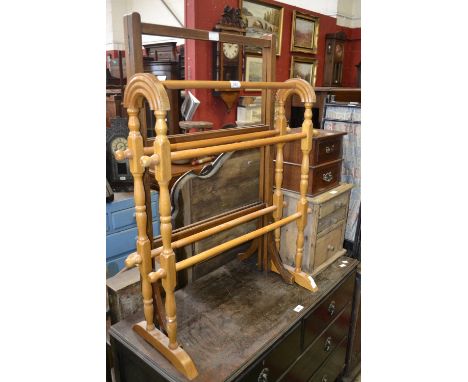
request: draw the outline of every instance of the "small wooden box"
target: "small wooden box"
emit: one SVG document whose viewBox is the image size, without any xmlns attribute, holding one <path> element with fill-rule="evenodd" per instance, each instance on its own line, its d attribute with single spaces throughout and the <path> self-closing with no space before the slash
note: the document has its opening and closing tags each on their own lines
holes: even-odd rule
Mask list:
<svg viewBox="0 0 468 382">
<path fill-rule="evenodd" d="M 353 186 L 349 184 L 342 184 L 337 187 L 313 198 L 307 198 L 312 213 L 308 215 L 307 223 L 304 231 L 305 237 L 302 264 L 302 269 L 309 274 L 315 275 L 325 268 L 339 257 L 346 253 L 343 244 L 349 204 L 350 193 Z M 297 224 L 288 224 L 281 229 L 281 237 L 280 256 L 285 264 L 295 266 Z M 300 197 L 300 193 L 283 190 L 286 206 L 283 211 L 284 216 L 295 213 L 297 209 L 297 202 Z"/>
<path fill-rule="evenodd" d="M 326 191 L 334 188 L 339 185 L 341 175 L 342 159 L 342 138 L 345 132 L 327 131 L 319 129 L 314 129 L 313 145 L 309 157 L 309 185 L 307 191 L 308 196 L 315 196 Z M 283 150 L 284 163 L 283 188 L 290 190 L 299 192 L 299 188 L 301 172 L 302 153 L 301 148 L 301 141 L 294 141 L 285 145 Z"/>
</svg>

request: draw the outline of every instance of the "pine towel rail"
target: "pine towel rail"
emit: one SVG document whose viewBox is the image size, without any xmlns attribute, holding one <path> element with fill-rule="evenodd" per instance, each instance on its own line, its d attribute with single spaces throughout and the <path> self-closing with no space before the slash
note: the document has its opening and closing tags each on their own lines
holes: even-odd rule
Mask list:
<svg viewBox="0 0 468 382">
<path fill-rule="evenodd" d="M 130 167 L 134 180 L 134 197 L 138 235 L 136 244 L 141 280 L 145 320 L 135 325 L 134 330 L 156 348 L 182 372 L 191 380 L 198 375 L 194 362 L 177 341 L 176 301 L 174 292 L 177 280 L 176 272 L 206 260 L 240 244 L 274 231 L 275 245 L 279 250 L 281 226 L 296 221 L 298 229 L 296 245 L 295 268 L 289 271 L 296 283 L 312 291 L 317 288 L 309 276 L 301 270 L 304 242 L 304 229 L 307 221 L 308 207 L 306 197 L 309 167 L 309 154 L 312 147 L 312 105 L 316 99 L 313 89 L 306 81 L 299 79 L 290 79 L 283 83 L 273 82 L 250 83 L 246 82 L 212 81 L 160 81 L 152 74 L 137 73 L 129 79 L 124 96 L 124 102 L 129 118 L 128 150 L 117 152 L 116 157 L 129 159 Z M 172 229 L 170 196 L 168 186 L 171 179 L 171 160 L 272 145 L 276 144 L 275 187 L 273 195 L 273 205 L 256 212 L 265 217 L 267 213 L 272 213 L 274 222 L 269 224 L 263 218 L 263 227 L 219 245 L 177 263 L 173 249 L 182 241 L 171 242 Z M 221 89 L 232 88 L 234 84 L 236 88 L 246 89 L 251 88 L 276 89 L 277 114 L 275 118 L 275 134 L 246 135 L 233 138 L 225 137 L 201 145 L 185 144 L 180 151 L 172 151 L 182 146 L 172 146 L 167 135 L 166 115 L 170 107 L 166 89 L 209 88 Z M 302 159 L 300 185 L 300 198 L 297 205 L 297 212 L 289 216 L 282 218 L 283 196 L 281 189 L 283 174 L 283 144 L 297 139 L 301 140 Z M 154 166 L 156 179 L 159 186 L 160 229 L 162 241 L 162 249 L 158 248 L 160 269 L 154 271 L 151 243 L 146 231 L 148 220 L 146 210 L 143 178 L 145 167 Z M 305 107 L 304 120 L 301 133 L 288 134 L 284 106 L 286 100 L 293 92 L 299 96 Z M 156 118 L 156 137 L 153 143 L 153 151 L 144 148 L 140 127 L 139 114 L 143 104 L 145 98 Z M 165 292 L 165 323 L 167 334 L 155 328 L 152 283 L 160 278 Z M 183 239 L 185 243 L 194 242 L 208 233 L 202 231 Z M 281 271 L 277 267 L 272 265 L 272 270 Z M 220 231 L 219 226 L 209 232 Z M 230 224 L 240 223 L 241 219 Z M 150 158 L 144 154 L 152 154 Z"/>
</svg>

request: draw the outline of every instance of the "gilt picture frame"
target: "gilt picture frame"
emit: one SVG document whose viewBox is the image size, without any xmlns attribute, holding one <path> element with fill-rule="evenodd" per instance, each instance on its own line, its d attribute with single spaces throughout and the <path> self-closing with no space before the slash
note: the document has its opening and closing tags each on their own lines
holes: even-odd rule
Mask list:
<svg viewBox="0 0 468 382">
<path fill-rule="evenodd" d="M 246 36 L 260 38 L 264 34 L 273 34 L 277 37 L 276 50 L 276 55 L 279 56 L 281 52 L 283 18 L 284 8 L 282 7 L 256 0 L 240 0 L 239 7 L 241 10 L 241 15 L 246 27 Z"/>
<path fill-rule="evenodd" d="M 294 10 L 293 13 L 291 33 L 291 52 L 301 52 L 315 54 L 317 52 L 319 29 L 319 17 L 317 17 L 303 13 Z"/>
<path fill-rule="evenodd" d="M 290 78 L 301 78 L 305 80 L 310 83 L 314 88 L 315 86 L 318 60 L 314 58 L 295 56 L 291 56 Z"/>
</svg>

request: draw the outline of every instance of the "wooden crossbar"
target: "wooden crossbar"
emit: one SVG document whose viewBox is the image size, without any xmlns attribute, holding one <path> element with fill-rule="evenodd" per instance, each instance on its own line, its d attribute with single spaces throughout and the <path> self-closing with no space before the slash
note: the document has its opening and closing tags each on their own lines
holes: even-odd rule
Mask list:
<svg viewBox="0 0 468 382">
<path fill-rule="evenodd" d="M 170 144 L 171 151 L 178 151 L 190 149 L 194 148 L 198 148 L 214 146 L 224 144 L 246 141 L 256 139 L 272 137 L 279 135 L 279 132 L 275 130 L 268 130 L 266 131 L 256 132 L 252 133 L 222 137 L 210 138 L 205 139 L 202 141 L 193 141 L 176 143 Z M 154 147 L 144 147 L 144 155 L 150 155 L 154 153 Z"/>
<path fill-rule="evenodd" d="M 186 237 L 175 241 L 171 242 L 172 248 L 175 249 L 180 248 L 193 243 L 204 239 L 212 235 L 229 229 L 237 226 L 241 224 L 252 220 L 259 217 L 263 216 L 276 210 L 277 206 L 270 206 L 251 213 L 229 221 L 192 235 Z M 162 252 L 163 248 L 162 246 L 152 250 L 151 255 L 153 258 L 159 255 Z"/>
<path fill-rule="evenodd" d="M 302 212 L 297 212 L 285 218 L 268 225 L 219 245 L 209 249 L 189 258 L 176 263 L 176 271 L 182 270 L 201 262 L 246 242 L 256 238 L 276 229 L 302 217 Z"/>
<path fill-rule="evenodd" d="M 148 35 L 163 36 L 172 37 L 177 36 L 178 38 L 213 41 L 213 38 L 210 38 L 210 31 L 204 30 L 184 28 L 163 25 L 158 25 L 146 23 L 141 23 L 141 35 Z M 258 47 L 271 47 L 271 40 L 261 38 L 249 37 L 241 35 L 231 34 L 233 33 L 217 32 L 218 39 L 215 41 L 234 43 Z"/>
<path fill-rule="evenodd" d="M 286 82 L 254 82 L 236 81 L 232 81 L 188 80 L 165 80 L 160 82 L 167 89 L 295 89 L 295 84 Z"/>
<path fill-rule="evenodd" d="M 241 142 L 256 139 L 276 136 L 280 133 L 275 130 L 269 130 L 265 131 L 252 133 L 235 136 L 231 136 L 216 138 L 207 139 L 203 141 L 196 141 L 180 143 L 170 144 L 171 151 L 177 151 L 195 148 L 209 147 L 212 146 L 237 142 Z"/>
<path fill-rule="evenodd" d="M 254 219 L 275 211 L 278 207 L 272 206 L 262 208 L 262 205 L 255 204 L 249 207 L 244 207 L 240 208 L 233 214 L 232 212 L 222 215 L 212 221 L 208 219 L 202 222 L 198 222 L 189 226 L 184 227 L 174 234 L 173 232 L 171 244 L 172 249 L 177 249 L 208 237 Z M 126 268 L 131 268 L 142 263 L 142 258 L 136 251 L 127 256 L 125 263 Z M 151 257 L 155 258 L 160 255 L 163 249 L 161 245 L 161 236 L 154 241 L 160 246 L 151 250 Z M 218 223 L 219 220 L 227 218 L 223 215 L 232 215 L 231 220 L 225 220 Z"/>
<path fill-rule="evenodd" d="M 304 138 L 308 135 L 302 131 L 301 133 L 297 133 L 267 138 L 252 140 L 244 142 L 234 143 L 222 145 L 218 145 L 213 147 L 196 148 L 192 149 L 173 152 L 170 153 L 171 157 L 171 160 L 179 160 L 217 154 L 239 150 L 243 150 L 280 143 L 288 142 Z"/>
</svg>

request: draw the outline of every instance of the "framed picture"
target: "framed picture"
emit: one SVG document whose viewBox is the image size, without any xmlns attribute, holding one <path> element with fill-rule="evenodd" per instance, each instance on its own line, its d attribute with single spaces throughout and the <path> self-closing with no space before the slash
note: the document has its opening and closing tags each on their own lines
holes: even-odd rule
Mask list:
<svg viewBox="0 0 468 382">
<path fill-rule="evenodd" d="M 283 8 L 278 6 L 255 0 L 240 0 L 240 4 L 241 14 L 246 26 L 246 36 L 253 37 L 261 37 L 264 33 L 273 34 L 277 37 L 276 55 L 280 55 L 281 50 L 283 15 Z"/>
<path fill-rule="evenodd" d="M 262 56 L 255 55 L 251 55 L 247 54 L 246 56 L 245 69 L 245 81 L 258 82 L 262 81 L 262 69 L 263 61 Z M 245 89 L 245 91 L 260 91 L 260 89 Z"/>
<path fill-rule="evenodd" d="M 317 45 L 319 29 L 319 18 L 299 12 L 295 10 L 293 12 L 291 41 L 291 51 L 295 52 L 316 53 L 317 51 Z"/>
<path fill-rule="evenodd" d="M 302 57 L 292 56 L 291 61 L 290 78 L 300 78 L 305 80 L 315 87 L 316 74 L 317 70 L 317 63 L 318 63 L 317 59 L 310 58 L 306 57 Z"/>
</svg>

